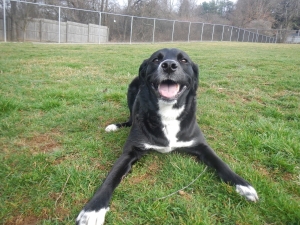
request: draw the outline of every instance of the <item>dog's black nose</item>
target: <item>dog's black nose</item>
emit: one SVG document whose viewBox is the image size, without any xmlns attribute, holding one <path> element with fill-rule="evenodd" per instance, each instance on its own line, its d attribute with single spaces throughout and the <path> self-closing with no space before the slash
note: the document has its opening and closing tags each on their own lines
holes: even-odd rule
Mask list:
<svg viewBox="0 0 300 225">
<path fill-rule="evenodd" d="M 161 67 L 162 67 L 164 72 L 170 73 L 175 72 L 178 66 L 176 62 L 177 61 L 171 60 L 164 60 L 166 61 L 162 62 Z"/>
</svg>

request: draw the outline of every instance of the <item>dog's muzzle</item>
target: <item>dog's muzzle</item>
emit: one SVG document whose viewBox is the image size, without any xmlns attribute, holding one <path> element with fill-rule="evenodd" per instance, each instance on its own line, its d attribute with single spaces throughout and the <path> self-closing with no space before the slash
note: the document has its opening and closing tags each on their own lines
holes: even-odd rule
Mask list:
<svg viewBox="0 0 300 225">
<path fill-rule="evenodd" d="M 158 70 L 161 75 L 162 76 L 166 78 L 157 84 L 152 84 L 152 86 L 158 98 L 167 101 L 171 101 L 175 100 L 180 97 L 182 93 L 186 90 L 186 86 L 179 83 L 175 80 L 175 73 L 178 72 L 178 67 L 180 66 L 177 61 L 171 60 L 166 60 L 160 63 Z"/>
</svg>

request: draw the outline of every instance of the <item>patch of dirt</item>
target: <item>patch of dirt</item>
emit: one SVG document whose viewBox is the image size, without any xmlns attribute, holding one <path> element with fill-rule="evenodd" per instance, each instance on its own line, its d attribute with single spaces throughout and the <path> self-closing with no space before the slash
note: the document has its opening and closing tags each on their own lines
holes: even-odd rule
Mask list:
<svg viewBox="0 0 300 225">
<path fill-rule="evenodd" d="M 78 154 L 74 153 L 70 153 L 65 155 L 58 157 L 60 158 L 57 158 L 53 161 L 52 162 L 53 165 L 58 165 L 66 161 L 76 161 L 78 158 L 79 157 Z M 76 167 L 76 168 L 80 168 L 82 166 L 77 164 Z M 58 149 L 59 147 L 58 145 L 58 147 L 54 149 L 54 151 Z"/>
<path fill-rule="evenodd" d="M 70 210 L 66 208 L 62 207 L 57 207 L 55 210 L 55 217 L 61 221 L 64 221 L 62 220 L 70 215 Z"/>
<path fill-rule="evenodd" d="M 34 154 L 41 153 L 51 152 L 56 150 L 60 148 L 60 144 L 57 140 L 60 135 L 61 137 L 61 133 L 57 130 L 53 129 L 49 133 L 39 134 L 35 134 L 33 137 L 29 138 L 25 138 L 18 141 L 17 144 L 18 146 L 27 147 L 31 150 L 29 151 Z"/>
<path fill-rule="evenodd" d="M 40 219 L 41 218 L 35 217 L 37 216 L 27 215 L 29 216 L 23 215 L 20 215 L 16 216 L 10 219 L 5 222 L 4 221 L 4 225 L 34 225 L 38 224 L 38 223 Z"/>
<path fill-rule="evenodd" d="M 192 199 L 192 195 L 182 190 L 181 190 L 177 193 L 181 196 L 186 200 L 191 200 Z"/>
<path fill-rule="evenodd" d="M 155 176 L 160 169 L 161 167 L 158 160 L 155 161 L 149 165 L 145 165 L 148 169 L 145 174 L 132 176 L 128 179 L 125 180 L 131 185 L 134 185 L 140 183 L 145 180 L 146 180 L 151 184 L 155 183 Z"/>
<path fill-rule="evenodd" d="M 294 174 L 287 172 L 281 172 L 276 169 L 275 170 L 269 169 L 267 167 L 260 165 L 259 166 L 255 166 L 256 170 L 259 171 L 260 174 L 273 180 L 281 179 L 287 181 L 294 181 L 296 180 L 296 176 Z"/>
<path fill-rule="evenodd" d="M 266 169 L 268 168 L 262 167 L 256 167 L 256 168 L 259 172 L 261 174 L 264 176 L 269 177 L 271 176 L 268 170 Z"/>
<path fill-rule="evenodd" d="M 293 174 L 286 172 L 285 174 L 284 172 L 282 176 L 283 180 L 288 181 L 290 181 L 295 180 L 295 176 Z"/>
<path fill-rule="evenodd" d="M 32 215 L 21 215 L 13 216 L 3 223 L 3 225 L 35 225 L 40 224 L 43 220 L 51 218 L 56 218 L 56 220 L 62 221 L 67 217 L 70 215 L 70 210 L 66 208 L 63 206 L 60 206 L 56 207 L 54 212 L 54 216 L 49 216 L 52 214 L 50 209 L 46 208 L 44 208 L 42 213 L 40 216 Z"/>
</svg>

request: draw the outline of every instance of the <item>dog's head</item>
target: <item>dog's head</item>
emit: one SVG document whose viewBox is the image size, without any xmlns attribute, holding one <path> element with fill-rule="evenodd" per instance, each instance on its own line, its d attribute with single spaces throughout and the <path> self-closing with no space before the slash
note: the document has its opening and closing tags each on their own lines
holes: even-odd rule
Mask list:
<svg viewBox="0 0 300 225">
<path fill-rule="evenodd" d="M 186 53 L 178 49 L 161 49 L 152 54 L 150 58 L 145 60 L 140 67 L 139 72 L 139 79 L 142 86 L 147 85 L 149 89 L 153 91 L 159 100 L 160 99 L 169 102 L 176 100 L 186 93 L 191 93 L 195 96 L 198 85 L 198 67 L 190 58 Z"/>
</svg>

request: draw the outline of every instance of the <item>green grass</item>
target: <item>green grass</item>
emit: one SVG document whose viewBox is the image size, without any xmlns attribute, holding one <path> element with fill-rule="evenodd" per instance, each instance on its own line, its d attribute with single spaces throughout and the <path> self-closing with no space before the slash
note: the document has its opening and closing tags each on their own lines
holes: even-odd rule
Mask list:
<svg viewBox="0 0 300 225">
<path fill-rule="evenodd" d="M 24 44 L 4 43 L 0 45 L 0 224 L 73 224 L 78 213 L 100 184 L 121 152 L 129 132 L 126 128 L 114 133 L 104 133 L 105 126 L 113 122 L 125 121 L 128 116 L 126 93 L 128 83 L 136 76 L 139 65 L 157 49 L 165 47 L 177 47 L 185 50 L 200 67 L 200 87 L 198 93 L 198 121 L 209 143 L 221 157 L 240 175 L 251 182 L 258 192 L 260 199 L 259 203 L 252 203 L 239 196 L 233 188 L 221 182 L 212 170 L 208 170 L 193 184 L 186 189 L 184 195 L 175 195 L 163 200 L 155 200 L 182 188 L 188 184 L 203 171 L 204 165 L 197 163 L 194 158 L 184 155 L 151 153 L 140 160 L 114 193 L 110 211 L 107 215 L 106 224 L 235 224 L 299 224 L 300 218 L 300 70 L 299 45 L 234 43 L 183 43 L 144 45 L 88 45 Z"/>
</svg>

